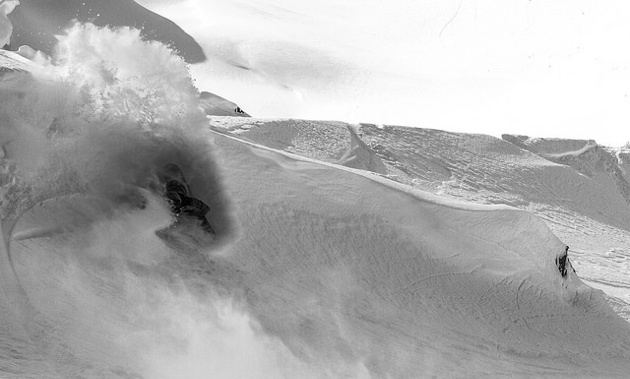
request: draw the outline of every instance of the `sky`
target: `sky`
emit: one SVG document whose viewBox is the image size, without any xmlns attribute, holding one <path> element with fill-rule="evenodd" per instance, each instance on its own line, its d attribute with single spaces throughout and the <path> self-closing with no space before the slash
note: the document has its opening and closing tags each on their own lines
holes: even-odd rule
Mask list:
<svg viewBox="0 0 630 379">
<path fill-rule="evenodd" d="M 505 133 L 545 137 L 592 139 L 607 146 L 621 146 L 630 139 L 627 127 L 630 123 L 630 57 L 626 47 L 630 31 L 630 3 L 622 1 L 588 1 L 562 0 L 551 2 L 536 0 L 515 1 L 407 0 L 374 1 L 296 0 L 138 0 L 140 4 L 172 20 L 198 40 L 209 58 L 208 62 L 190 68 L 198 87 L 234 101 L 254 117 L 283 117 L 394 124 L 498 136 Z"/>
</svg>

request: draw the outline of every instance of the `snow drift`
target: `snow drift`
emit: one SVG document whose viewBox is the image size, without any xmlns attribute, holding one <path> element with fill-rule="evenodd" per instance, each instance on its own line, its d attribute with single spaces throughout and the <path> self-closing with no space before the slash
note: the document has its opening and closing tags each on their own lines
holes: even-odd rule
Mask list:
<svg viewBox="0 0 630 379">
<path fill-rule="evenodd" d="M 3 242 L 0 246 L 1 289 L 0 368 L 3 377 L 207 378 L 348 377 L 364 378 L 530 376 L 624 377 L 630 365 L 630 327 L 608 307 L 599 291 L 584 285 L 572 271 L 562 280 L 554 261 L 564 245 L 541 220 L 530 213 L 500 205 L 474 205 L 432 195 L 365 170 L 364 166 L 347 167 L 307 158 L 210 130 L 182 61 L 161 44 L 142 42 L 137 31 L 77 26 L 61 39 L 58 55 L 46 65 L 4 75 L 0 84 L 0 127 Z M 155 232 L 174 223 L 167 204 L 155 189 L 155 170 L 170 161 L 181 166 L 194 194 L 212 207 L 209 219 L 219 238 L 211 244 L 196 244 L 184 233 L 178 244 L 163 241 Z M 353 159 L 342 144 L 335 158 L 343 163 L 366 162 L 362 152 Z M 369 152 L 366 144 L 354 139 L 351 149 Z M 156 64 L 147 68 L 147 57 Z"/>
</svg>

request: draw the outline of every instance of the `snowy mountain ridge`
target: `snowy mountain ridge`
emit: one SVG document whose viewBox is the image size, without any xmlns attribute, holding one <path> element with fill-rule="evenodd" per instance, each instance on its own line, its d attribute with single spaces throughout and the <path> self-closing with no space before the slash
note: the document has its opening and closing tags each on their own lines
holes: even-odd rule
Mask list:
<svg viewBox="0 0 630 379">
<path fill-rule="evenodd" d="M 518 193 L 518 188 L 509 188 L 507 182 L 501 185 L 481 180 L 484 175 L 495 181 L 501 179 L 491 174 L 497 171 L 512 177 L 518 175 L 519 165 L 550 168 L 557 164 L 562 173 L 572 176 L 572 180 L 585 182 L 594 185 L 591 180 L 575 178 L 575 174 L 582 174 L 595 181 L 605 181 L 603 185 L 593 187 L 594 193 L 605 188 L 614 197 L 628 199 L 628 178 L 624 172 L 623 154 L 613 149 L 599 146 L 594 141 L 533 139 L 522 136 L 503 135 L 503 142 L 491 136 L 462 134 L 410 127 L 364 124 L 354 125 L 338 122 L 302 120 L 237 119 L 210 117 L 210 124 L 215 128 L 263 145 L 325 161 L 376 172 L 396 181 L 439 193 L 456 195 L 459 189 L 469 197 L 484 189 L 489 196 L 480 202 L 493 203 L 492 197 Z M 628 216 L 623 216 L 623 212 L 617 212 L 621 220 L 625 220 L 621 226 L 628 228 Z M 522 201 L 513 201 L 517 206 L 532 196 L 521 191 Z M 507 197 L 495 201 L 514 205 Z M 628 210 L 628 204 L 614 204 Z M 476 171 L 482 168 L 487 170 L 486 174 Z M 457 152 L 457 147 L 463 147 L 465 151 Z M 615 214 L 611 208 L 606 214 Z"/>
</svg>

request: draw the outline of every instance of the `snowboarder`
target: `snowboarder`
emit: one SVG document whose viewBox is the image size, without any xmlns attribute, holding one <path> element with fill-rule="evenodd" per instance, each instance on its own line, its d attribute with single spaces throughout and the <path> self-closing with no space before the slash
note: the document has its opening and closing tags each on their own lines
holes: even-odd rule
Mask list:
<svg viewBox="0 0 630 379">
<path fill-rule="evenodd" d="M 178 220 L 182 216 L 189 216 L 199 220 L 201 228 L 214 235 L 214 231 L 205 216 L 210 210 L 209 206 L 200 200 L 191 196 L 186 182 L 178 166 L 173 164 L 168 164 L 164 169 L 168 176 L 170 176 L 164 186 L 164 196 L 169 203 L 171 210 Z"/>
</svg>

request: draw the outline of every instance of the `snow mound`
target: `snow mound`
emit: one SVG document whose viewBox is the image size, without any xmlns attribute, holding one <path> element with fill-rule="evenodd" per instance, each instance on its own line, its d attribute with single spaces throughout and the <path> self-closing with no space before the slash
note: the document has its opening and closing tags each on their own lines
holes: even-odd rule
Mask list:
<svg viewBox="0 0 630 379">
<path fill-rule="evenodd" d="M 200 92 L 200 100 L 201 106 L 206 114 L 210 116 L 222 116 L 245 117 L 251 117 L 247 113 L 241 110 L 239 113 L 240 106 L 218 95 L 206 91 Z"/>
</svg>

